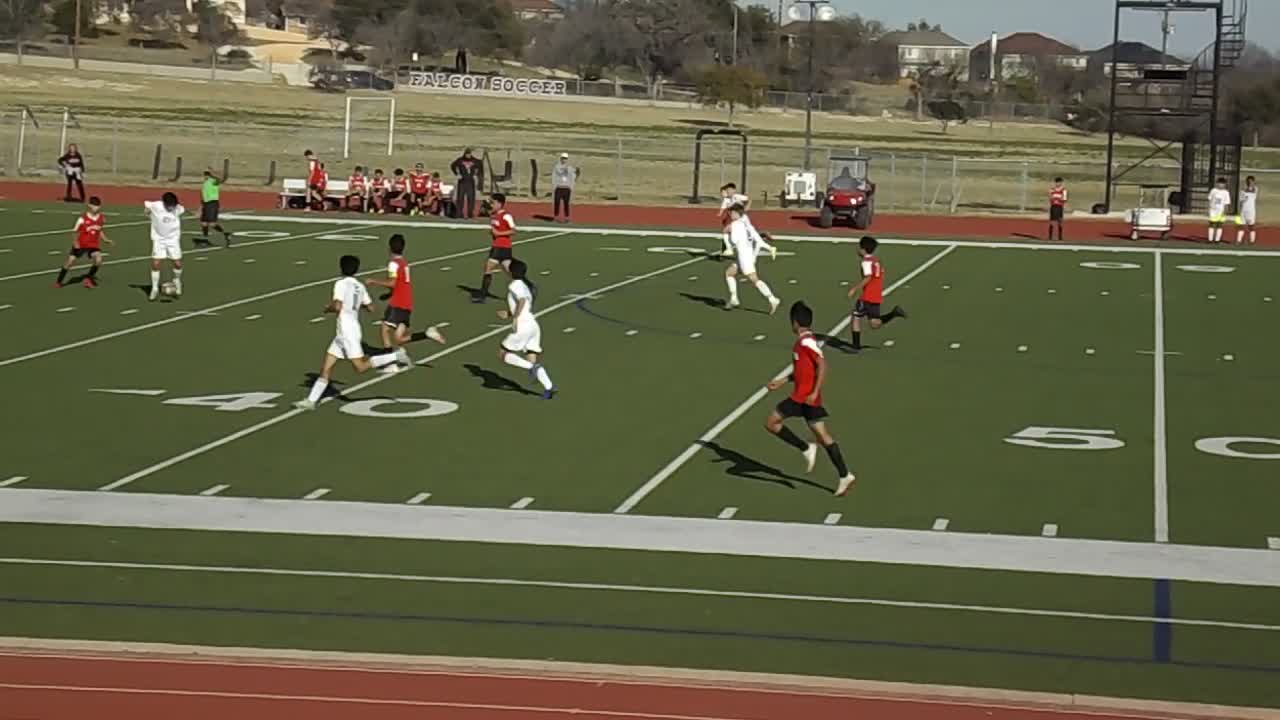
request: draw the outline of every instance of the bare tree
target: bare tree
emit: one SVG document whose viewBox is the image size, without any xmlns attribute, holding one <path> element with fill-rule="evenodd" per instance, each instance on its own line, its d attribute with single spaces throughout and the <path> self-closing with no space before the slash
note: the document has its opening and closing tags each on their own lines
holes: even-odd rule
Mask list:
<svg viewBox="0 0 1280 720">
<path fill-rule="evenodd" d="M 27 41 L 38 38 L 43 35 L 45 28 L 42 18 L 43 4 L 40 0 L 0 0 L 0 37 L 13 37 L 18 64 L 22 64 L 24 45 Z"/>
<path fill-rule="evenodd" d="M 637 41 L 633 45 L 633 63 L 643 74 L 652 96 L 661 77 L 671 75 L 683 65 L 683 61 L 700 50 L 705 53 L 707 49 L 706 36 L 712 25 L 704 0 L 621 0 L 613 5 L 622 20 L 628 23 L 637 35 Z"/>
</svg>

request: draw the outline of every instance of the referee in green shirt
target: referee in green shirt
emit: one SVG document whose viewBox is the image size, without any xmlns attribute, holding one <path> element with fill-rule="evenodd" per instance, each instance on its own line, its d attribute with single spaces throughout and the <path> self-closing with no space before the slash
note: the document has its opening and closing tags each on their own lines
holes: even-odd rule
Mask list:
<svg viewBox="0 0 1280 720">
<path fill-rule="evenodd" d="M 208 236 L 210 227 L 223 234 L 225 246 L 230 248 L 231 240 L 231 234 L 224 229 L 219 222 L 220 202 L 220 186 L 224 179 L 217 177 L 211 169 L 206 168 L 203 173 L 204 177 L 201 190 L 202 195 L 201 218 L 201 236 L 196 242 L 197 246 L 206 247 L 211 245 Z"/>
</svg>

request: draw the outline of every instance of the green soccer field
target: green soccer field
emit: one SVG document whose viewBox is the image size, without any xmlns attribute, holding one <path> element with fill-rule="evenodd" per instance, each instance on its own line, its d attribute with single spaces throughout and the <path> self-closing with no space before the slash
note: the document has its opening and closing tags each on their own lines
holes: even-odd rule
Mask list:
<svg viewBox="0 0 1280 720">
<path fill-rule="evenodd" d="M 1072 247 L 885 240 L 887 305 L 904 304 L 911 318 L 865 336 L 862 354 L 848 354 L 845 292 L 858 271 L 852 238 L 785 238 L 759 270 L 786 304 L 801 298 L 813 306 L 828 342 L 830 425 L 859 480 L 849 498 L 833 498 L 835 474 L 824 456 L 810 476 L 795 452 L 763 431 L 764 416 L 785 395 L 762 387 L 790 363 L 791 328 L 744 284 L 742 311 L 723 311 L 723 265 L 701 254 L 720 242 L 710 234 L 551 227 L 523 229 L 516 249 L 536 283 L 546 365 L 562 394 L 544 402 L 529 376 L 498 361 L 500 302 L 469 304 L 489 242 L 486 228 L 378 218 L 234 216 L 235 247 L 189 252 L 182 299 L 147 303 L 147 225 L 128 210 L 110 218 L 111 252 L 98 289 L 51 287 L 75 215 L 64 206 L 0 205 L 0 383 L 6 404 L 0 458 L 0 635 L 378 651 L 705 667 L 1280 707 L 1280 419 L 1276 416 L 1280 254 L 1176 246 Z M 339 395 L 312 414 L 294 410 L 332 337 L 332 316 L 321 317 L 341 253 L 359 254 L 366 270 L 380 270 L 391 231 L 408 236 L 417 329 L 439 325 L 449 344 L 414 343 L 415 370 L 392 375 L 336 372 Z"/>
</svg>

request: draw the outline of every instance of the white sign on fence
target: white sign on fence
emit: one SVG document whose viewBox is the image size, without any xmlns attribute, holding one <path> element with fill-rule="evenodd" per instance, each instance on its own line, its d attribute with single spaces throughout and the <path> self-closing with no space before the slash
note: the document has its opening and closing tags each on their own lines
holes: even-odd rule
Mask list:
<svg viewBox="0 0 1280 720">
<path fill-rule="evenodd" d="M 567 95 L 567 85 L 566 81 L 554 80 L 530 79 L 480 75 L 434 72 L 410 72 L 407 87 L 411 89 L 438 89 L 467 92 L 490 92 L 514 95 Z"/>
</svg>

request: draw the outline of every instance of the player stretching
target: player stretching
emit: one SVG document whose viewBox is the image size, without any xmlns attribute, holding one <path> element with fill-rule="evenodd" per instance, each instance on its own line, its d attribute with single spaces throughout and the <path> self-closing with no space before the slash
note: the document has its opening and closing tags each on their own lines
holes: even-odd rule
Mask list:
<svg viewBox="0 0 1280 720">
<path fill-rule="evenodd" d="M 491 196 L 492 207 L 491 216 L 491 226 L 492 242 L 490 252 L 484 263 L 482 282 L 479 291 L 473 298 L 474 303 L 484 303 L 488 296 L 493 274 L 502 268 L 509 272 L 513 261 L 512 238 L 516 230 L 513 216 L 505 209 L 506 195 L 497 192 Z"/>
<path fill-rule="evenodd" d="M 533 305 L 536 289 L 533 283 L 527 279 L 527 265 L 519 260 L 510 260 L 508 269 L 511 276 L 507 297 L 508 310 L 498 310 L 498 318 L 512 320 L 512 332 L 502 341 L 498 353 L 499 357 L 504 363 L 528 371 L 543 387 L 542 399 L 551 400 L 557 391 L 544 367 L 538 360 L 542 353 L 540 328 L 533 310 Z"/>
<path fill-rule="evenodd" d="M 822 350 L 812 330 L 813 312 L 802 300 L 791 305 L 790 318 L 793 332 L 798 336 L 793 348 L 793 370 L 789 380 L 794 383 L 793 391 L 788 398 L 780 402 L 767 418 L 765 426 L 768 431 L 802 453 L 805 459 L 807 472 L 811 472 L 815 465 L 818 445 L 803 441 L 783 423 L 787 418 L 802 417 L 818 441 L 826 451 L 839 476 L 838 485 L 834 495 L 844 496 L 855 482 L 855 475 L 848 470 L 838 444 L 828 431 L 824 420 L 829 416 L 822 403 L 822 390 L 825 384 L 827 367 Z M 786 384 L 789 379 L 777 379 L 768 384 L 768 390 L 774 391 Z"/>
<path fill-rule="evenodd" d="M 204 178 L 201 189 L 202 196 L 201 217 L 201 237 L 196 242 L 199 247 L 210 247 L 211 243 L 208 238 L 209 230 L 211 226 L 223 235 L 225 247 L 230 247 L 231 241 L 231 234 L 222 227 L 219 220 L 220 214 L 220 186 L 226 180 L 216 176 L 211 168 L 206 168 L 203 174 Z"/>
<path fill-rule="evenodd" d="M 360 310 L 372 312 L 372 299 L 364 285 L 355 277 L 359 269 L 359 258 L 346 254 L 340 258 L 340 269 L 343 277 L 334 283 L 331 302 L 325 307 L 324 312 L 337 314 L 336 334 L 326 353 L 320 374 L 311 387 L 307 398 L 294 403 L 295 409 L 314 410 L 329 386 L 333 369 L 340 359 L 349 360 L 357 373 L 365 373 L 371 369 L 386 367 L 398 362 L 408 368 L 412 368 L 412 362 L 403 347 L 365 359 L 359 315 Z"/>
<path fill-rule="evenodd" d="M 1209 224 L 1208 239 L 1209 243 L 1220 243 L 1223 235 L 1223 226 L 1226 220 L 1226 212 L 1232 201 L 1231 194 L 1227 186 L 1227 178 L 1221 177 L 1216 180 L 1215 187 L 1208 193 L 1209 214 L 1208 220 Z"/>
<path fill-rule="evenodd" d="M 1048 240 L 1052 241 L 1054 237 L 1054 231 L 1056 227 L 1059 242 L 1065 240 L 1063 227 L 1064 223 L 1065 210 L 1068 200 L 1068 192 L 1064 185 L 1063 177 L 1056 177 L 1049 193 L 1049 231 Z"/>
<path fill-rule="evenodd" d="M 304 157 L 307 161 L 308 168 L 305 211 L 310 212 L 314 208 L 324 211 L 324 172 L 322 164 L 312 151 L 308 149 L 304 153 Z"/>
<path fill-rule="evenodd" d="M 743 215 L 750 206 L 750 197 L 738 193 L 735 183 L 728 183 L 721 187 L 722 202 L 720 208 L 719 215 L 722 227 L 722 240 L 723 246 L 720 252 L 721 257 L 733 257 L 735 250 L 731 241 L 729 227 L 733 219 L 730 212 L 731 208 L 736 205 L 740 205 L 743 209 Z"/>
<path fill-rule="evenodd" d="M 389 288 L 391 293 L 381 326 L 382 345 L 387 348 L 400 348 L 414 338 L 410 334 L 410 322 L 413 305 L 413 296 L 409 263 L 404 256 L 406 241 L 402 234 L 393 234 L 389 240 L 390 259 L 387 267 L 388 279 L 382 280 L 374 278 L 366 281 L 366 285 Z M 425 336 L 444 345 L 445 339 L 433 325 L 425 331 Z"/>
<path fill-rule="evenodd" d="M 729 264 L 725 274 L 729 295 L 726 309 L 732 309 L 740 306 L 737 289 L 737 277 L 740 273 L 750 281 L 769 303 L 771 315 L 775 313 L 781 302 L 772 292 L 768 285 L 759 278 L 756 269 L 756 260 L 761 248 L 762 238 L 756 233 L 745 215 L 745 209 L 740 205 L 735 205 L 730 208 L 731 220 L 728 231 L 737 259 Z M 772 251 L 776 258 L 776 249 Z"/>
<path fill-rule="evenodd" d="M 76 238 L 72 247 L 58 274 L 54 287 L 62 288 L 68 272 L 78 258 L 88 255 L 93 263 L 83 282 L 84 288 L 97 288 L 96 276 L 104 260 L 101 251 L 101 243 L 114 244 L 104 233 L 105 216 L 101 214 L 101 200 L 95 196 L 89 198 L 86 211 L 77 221 L 75 226 Z"/>
<path fill-rule="evenodd" d="M 854 353 L 861 350 L 861 320 L 868 317 L 871 330 L 876 330 L 898 318 L 907 318 L 907 314 L 901 306 L 896 306 L 886 315 L 881 315 L 881 304 L 883 300 L 883 267 L 874 253 L 878 247 L 878 241 L 870 236 L 865 236 L 859 241 L 862 281 L 848 292 L 849 299 L 855 301 L 852 317 L 852 344 Z"/>
<path fill-rule="evenodd" d="M 161 268 L 162 261 L 168 259 L 171 265 L 175 295 L 180 297 L 182 293 L 182 252 L 180 243 L 181 231 L 180 217 L 184 214 L 185 210 L 174 193 L 165 191 L 160 201 L 148 201 L 144 203 L 144 208 L 150 219 L 150 233 L 153 247 L 152 252 L 150 301 L 155 301 L 159 295 Z"/>
<path fill-rule="evenodd" d="M 1245 238 L 1245 230 L 1248 229 L 1248 240 L 1250 244 L 1256 244 L 1256 228 L 1258 188 L 1256 178 L 1252 175 L 1247 177 L 1245 186 L 1240 193 L 1239 211 L 1237 220 L 1239 227 L 1237 234 L 1237 244 L 1243 243 Z"/>
</svg>

